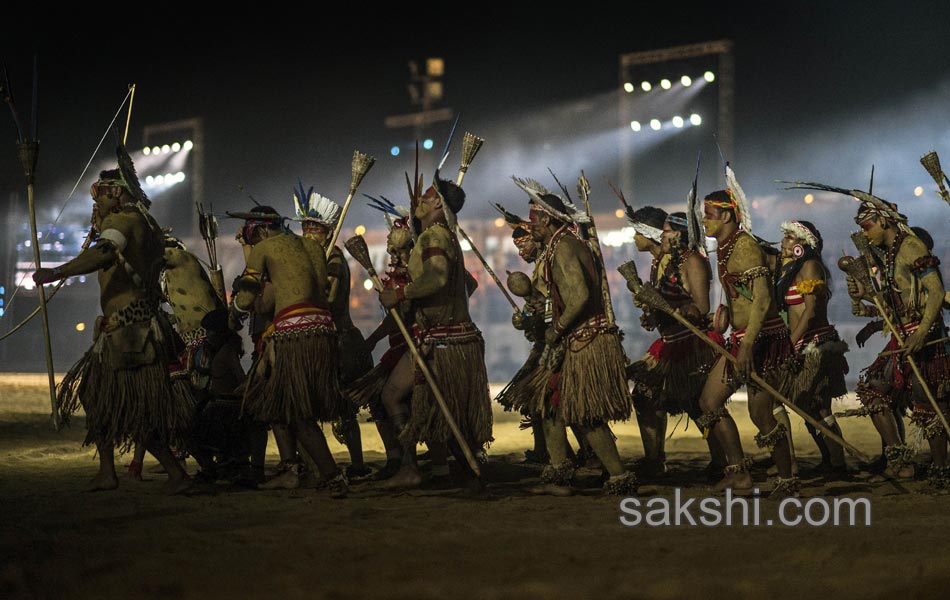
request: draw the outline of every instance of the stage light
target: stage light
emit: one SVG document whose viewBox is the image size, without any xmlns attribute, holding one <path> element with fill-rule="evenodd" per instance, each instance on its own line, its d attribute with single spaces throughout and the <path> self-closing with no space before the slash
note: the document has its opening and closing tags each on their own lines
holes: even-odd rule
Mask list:
<svg viewBox="0 0 950 600">
<path fill-rule="evenodd" d="M 914 190 L 914 194 L 916 197 L 920 197 L 923 193 L 923 187 L 921 186 L 917 186 Z"/>
<path fill-rule="evenodd" d="M 425 150 L 430 150 L 433 148 L 434 144 L 433 140 L 430 138 L 424 140 L 422 145 Z"/>
<path fill-rule="evenodd" d="M 617 209 L 615 212 L 615 216 L 620 219 L 624 218 L 625 214 L 624 210 L 622 209 Z"/>
<path fill-rule="evenodd" d="M 153 155 L 157 155 L 161 153 L 161 148 L 157 146 L 156 146 L 152 148 L 151 152 Z"/>
<path fill-rule="evenodd" d="M 192 149 L 193 147 L 193 142 L 190 140 L 188 140 L 184 142 L 183 146 L 183 150 L 187 151 Z"/>
<path fill-rule="evenodd" d="M 146 184 L 150 186 L 153 185 L 154 181 L 154 178 L 150 175 L 146 177 Z"/>
<path fill-rule="evenodd" d="M 182 182 L 184 181 L 186 177 L 184 172 L 178 172 L 175 176 L 177 182 Z"/>
<path fill-rule="evenodd" d="M 672 124 L 677 128 L 681 128 L 684 126 L 684 122 L 683 118 L 677 115 L 672 118 Z"/>
<path fill-rule="evenodd" d="M 630 122 L 630 126 L 633 131 L 638 132 L 641 130 L 641 125 L 637 120 L 636 122 L 635 120 Z"/>
<path fill-rule="evenodd" d="M 144 147 L 142 151 L 144 155 L 148 156 L 151 152 L 151 148 L 149 147 Z"/>
<path fill-rule="evenodd" d="M 162 175 L 158 175 L 153 180 L 156 185 L 163 185 L 164 183 L 164 178 Z"/>
<path fill-rule="evenodd" d="M 363 236 L 366 232 L 366 227 L 363 225 L 358 225 L 354 230 L 355 235 Z"/>
<path fill-rule="evenodd" d="M 706 81 L 710 83 L 714 82 L 715 80 L 715 75 L 710 71 L 706 71 L 703 76 Z"/>
<path fill-rule="evenodd" d="M 80 322 L 75 325 L 75 328 L 77 332 L 81 332 L 85 330 L 85 323 L 81 322 Z"/>
<path fill-rule="evenodd" d="M 625 82 L 623 86 L 624 91 L 628 93 L 632 93 L 635 89 L 634 85 L 630 82 Z"/>
<path fill-rule="evenodd" d="M 494 220 L 494 225 L 498 228 L 504 227 L 505 221 L 503 218 L 499 217 Z"/>
<path fill-rule="evenodd" d="M 169 153 L 171 148 L 170 147 L 168 144 L 166 144 L 162 146 L 161 149 L 162 154 L 166 154 Z"/>
<path fill-rule="evenodd" d="M 400 150 L 398 146 L 392 146 L 390 150 L 391 155 L 395 157 L 399 155 L 400 154 Z"/>
<path fill-rule="evenodd" d="M 692 82 L 691 76 L 683 75 L 680 80 L 681 84 L 685 87 L 687 87 L 691 86 Z"/>
<path fill-rule="evenodd" d="M 172 152 L 178 153 L 181 149 L 181 144 L 177 142 L 176 142 L 172 144 L 171 148 Z"/>
<path fill-rule="evenodd" d="M 810 193 L 805 195 L 803 200 L 805 204 L 812 204 L 814 201 L 814 195 Z"/>
<path fill-rule="evenodd" d="M 641 88 L 644 92 L 648 92 L 652 90 L 652 86 L 649 81 L 645 81 L 641 82 Z"/>
<path fill-rule="evenodd" d="M 370 279 L 365 279 L 363 283 L 363 286 L 365 290 L 369 291 L 373 289 L 374 285 L 372 280 Z"/>
<path fill-rule="evenodd" d="M 660 130 L 661 128 L 661 122 L 657 119 L 653 119 L 650 121 L 650 125 L 651 129 L 656 130 Z"/>
<path fill-rule="evenodd" d="M 758 209 L 759 207 L 759 203 L 757 200 L 753 200 L 752 203 L 752 208 L 754 209 Z"/>
<path fill-rule="evenodd" d="M 660 83 L 661 87 L 665 90 L 669 90 L 672 86 L 670 80 L 663 78 Z"/>
<path fill-rule="evenodd" d="M 701 116 L 695 113 L 692 113 L 689 119 L 691 124 L 695 126 L 698 126 L 702 124 L 702 120 Z"/>
</svg>

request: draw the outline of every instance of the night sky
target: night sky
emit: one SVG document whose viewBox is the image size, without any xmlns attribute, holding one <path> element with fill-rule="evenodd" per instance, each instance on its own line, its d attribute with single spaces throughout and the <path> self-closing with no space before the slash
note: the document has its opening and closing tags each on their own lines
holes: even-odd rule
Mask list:
<svg viewBox="0 0 950 600">
<path fill-rule="evenodd" d="M 748 188 L 768 187 L 772 179 L 791 176 L 833 179 L 832 183 L 858 186 L 857 173 L 841 172 L 846 155 L 867 152 L 867 148 L 842 147 L 830 151 L 836 127 L 860 114 L 900 107 L 922 93 L 943 94 L 943 119 L 932 121 L 933 138 L 919 140 L 919 154 L 879 157 L 910 164 L 932 147 L 949 153 L 950 7 L 946 3 L 818 2 L 789 6 L 734 5 L 724 10 L 705 8 L 594 8 L 575 14 L 473 5 L 467 15 L 430 17 L 420 8 L 409 19 L 407 7 L 395 12 L 354 11 L 349 18 L 305 17 L 303 13 L 260 14 L 262 7 L 229 10 L 229 16 L 193 22 L 181 9 L 165 8 L 128 20 L 132 34 L 111 33 L 101 18 L 85 17 L 74 23 L 75 35 L 57 38 L 41 33 L 34 43 L 4 39 L 1 57 L 10 69 L 21 112 L 28 113 L 33 46 L 40 54 L 40 137 L 42 141 L 38 190 L 41 206 L 52 192 L 73 183 L 131 82 L 138 83 L 129 147 L 137 147 L 136 126 L 194 116 L 206 119 L 207 193 L 222 208 L 247 204 L 235 187 L 244 183 L 259 197 L 285 201 L 296 176 L 308 178 L 327 194 L 344 194 L 353 148 L 398 162 L 398 171 L 411 167 L 408 154 L 392 160 L 387 151 L 398 135 L 383 128 L 384 116 L 412 111 L 406 94 L 407 61 L 437 54 L 446 60 L 445 103 L 463 114 L 463 125 L 477 132 L 481 123 L 617 89 L 617 57 L 620 53 L 723 38 L 735 40 L 737 148 L 733 162 Z M 21 185 L 10 118 L 0 119 L 0 139 L 8 139 L 10 152 L 0 156 L 0 193 Z M 818 172 L 788 173 L 782 167 L 808 145 L 827 159 L 808 165 Z M 396 180 L 368 182 L 377 191 L 401 184 Z M 886 125 L 869 117 L 865 128 L 869 135 Z M 447 127 L 431 131 L 440 148 Z M 887 166 L 878 164 L 881 185 L 887 185 Z M 817 143 L 812 132 L 824 130 L 831 135 Z M 863 154 L 853 170 L 867 172 Z M 491 161 L 490 140 L 480 161 Z M 486 203 L 478 204 L 477 213 L 490 214 Z M 108 143 L 100 156 L 109 159 Z"/>
<path fill-rule="evenodd" d="M 59 210 L 132 82 L 138 84 L 128 147 L 140 151 L 144 125 L 197 117 L 205 119 L 205 201 L 219 211 L 249 208 L 247 192 L 287 213 L 296 179 L 341 202 L 349 185 L 351 153 L 357 148 L 379 159 L 360 189 L 406 203 L 403 170 L 412 171 L 412 132 L 386 130 L 385 117 L 414 111 L 407 94 L 408 62 L 438 55 L 446 61 L 443 104 L 462 113 L 462 127 L 488 139 L 464 184 L 469 197 L 461 219 L 495 219 L 490 201 L 526 214 L 526 198 L 506 179 L 510 173 L 544 179 L 549 165 L 570 181 L 582 167 L 591 175 L 594 211 L 612 211 L 618 206 L 603 184 L 603 175 L 620 180 L 617 135 L 631 133 L 617 120 L 619 54 L 720 39 L 735 41 L 735 154 L 729 157 L 747 194 L 760 202 L 754 217 L 755 231 L 767 239 L 779 240 L 778 224 L 789 218 L 812 219 L 824 233 L 828 255 L 847 250 L 855 204 L 846 198 L 821 198 L 806 208 L 801 191 L 784 191 L 775 179 L 809 180 L 866 189 L 871 164 L 876 165 L 875 193 L 898 203 L 914 224 L 924 224 L 936 235 L 938 257 L 950 263 L 950 248 L 945 241 L 950 210 L 933 192 L 935 186 L 917 160 L 934 148 L 950 163 L 950 3 L 806 2 L 792 6 L 732 5 L 727 9 L 670 8 L 667 4 L 621 9 L 578 6 L 572 13 L 473 5 L 458 17 L 443 9 L 400 6 L 397 11 L 357 10 L 334 19 L 256 5 L 230 4 L 226 15 L 197 19 L 167 4 L 137 18 L 99 7 L 70 23 L 70 34 L 61 35 L 36 15 L 10 20 L 19 24 L 0 35 L 0 59 L 7 65 L 24 122 L 28 124 L 34 49 L 39 54 L 40 158 L 36 190 L 41 230 Z M 15 153 L 15 130 L 6 108 L 0 120 L 0 189 L 0 209 L 10 210 L 11 199 L 25 204 L 24 181 Z M 681 202 L 691 182 L 696 150 L 687 148 L 682 161 L 661 164 L 646 153 L 636 163 L 669 179 L 668 190 L 638 198 L 639 204 Z M 115 164 L 111 134 L 70 202 L 65 218 L 84 224 L 92 208 L 87 189 L 99 170 Z M 346 218 L 346 230 L 360 224 L 380 228 L 383 221 L 359 199 Z M 435 150 L 423 154 L 423 171 L 429 176 L 450 125 L 444 122 L 424 132 L 435 140 Z M 702 157 L 712 175 L 700 179 L 700 194 L 724 186 L 716 171 L 718 156 Z M 219 252 L 227 272 L 240 268 L 236 245 L 222 241 Z M 397 158 L 388 153 L 394 143 L 405 149 Z M 586 106 L 588 112 L 573 120 L 571 110 Z M 914 186 L 923 186 L 922 198 L 913 197 Z M 36 39 L 26 37 L 37 22 Z M 181 214 L 190 220 L 190 201 Z M 601 229 L 623 225 L 619 218 Z"/>
</svg>

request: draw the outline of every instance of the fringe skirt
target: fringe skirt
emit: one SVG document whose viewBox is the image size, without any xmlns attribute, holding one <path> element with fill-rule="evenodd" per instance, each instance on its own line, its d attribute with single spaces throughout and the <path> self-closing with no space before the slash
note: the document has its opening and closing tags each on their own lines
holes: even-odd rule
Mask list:
<svg viewBox="0 0 950 600">
<path fill-rule="evenodd" d="M 517 372 L 512 379 L 494 399 L 508 411 L 516 411 L 529 418 L 537 415 L 537 398 L 540 390 L 535 387 L 536 381 L 532 376 L 538 367 L 544 346 L 543 342 L 534 344 L 524 364 Z"/>
<path fill-rule="evenodd" d="M 366 346 L 365 341 L 359 329 L 353 325 L 348 328 L 339 332 L 338 369 L 341 384 L 345 386 L 356 381 L 373 369 L 373 359 Z"/>
<path fill-rule="evenodd" d="M 417 335 L 417 339 L 428 366 L 463 437 L 477 448 L 493 440 L 492 433 L 493 420 L 487 375 L 484 358 L 485 345 L 481 333 L 473 323 L 457 325 L 429 330 L 422 335 Z M 402 433 L 403 439 L 421 442 L 447 442 L 455 438 L 421 370 L 417 367 L 411 402 L 411 416 L 406 430 Z"/>
<path fill-rule="evenodd" d="M 331 422 L 346 414 L 346 403 L 340 391 L 337 360 L 337 337 L 329 312 L 325 309 L 304 305 L 295 305 L 286 309 L 274 318 L 274 331 L 263 341 L 262 352 L 257 365 L 250 375 L 243 409 L 256 420 L 266 423 L 290 424 L 296 420 Z"/>
<path fill-rule="evenodd" d="M 342 392 L 349 403 L 359 408 L 368 408 L 373 418 L 381 418 L 385 416 L 385 411 L 382 407 L 381 400 L 382 391 L 389 376 L 404 354 L 409 350 L 401 334 L 390 336 L 390 347 L 384 354 L 377 365 L 348 385 Z"/>
<path fill-rule="evenodd" d="M 687 330 L 660 339 L 654 342 L 642 358 L 627 368 L 628 379 L 633 382 L 635 404 L 642 398 L 655 410 L 663 410 L 671 415 L 686 414 L 696 419 L 701 413 L 698 402 L 706 380 L 705 376 L 718 356 L 710 346 Z M 706 334 L 720 345 L 724 342 L 719 332 L 711 331 Z"/>
<path fill-rule="evenodd" d="M 903 354 L 891 354 L 877 357 L 875 361 L 863 371 L 857 387 L 857 398 L 874 413 L 885 406 L 900 412 L 912 406 L 915 413 L 936 414 Z M 945 342 L 923 347 L 914 357 L 921 374 L 937 401 L 950 400 L 950 343 Z M 937 318 L 926 336 L 926 342 L 947 336 L 942 318 Z M 902 334 L 905 338 L 917 330 L 919 323 L 913 322 L 902 327 Z M 883 351 L 897 350 L 900 346 L 893 334 Z"/>
<path fill-rule="evenodd" d="M 778 317 L 764 322 L 758 337 L 754 342 L 753 355 L 754 367 L 756 371 L 765 381 L 774 386 L 779 386 L 788 363 L 794 356 L 794 349 L 791 343 L 789 331 L 783 320 Z M 733 356 L 737 358 L 740 345 L 744 343 L 745 329 L 732 331 L 726 347 Z M 735 366 L 730 362 L 725 365 L 724 374 L 724 383 L 737 386 L 742 383 L 735 380 Z M 753 383 L 748 387 L 755 388 Z"/>
<path fill-rule="evenodd" d="M 626 368 L 627 361 L 616 327 L 608 327 L 604 318 L 595 317 L 574 330 L 563 342 L 563 359 L 559 367 L 549 364 L 543 360 L 532 376 L 532 386 L 539 391 L 535 401 L 538 406 L 538 412 L 542 417 L 556 416 L 569 425 L 595 426 L 610 421 L 627 420 L 632 412 L 632 398 L 627 385 Z"/>
<path fill-rule="evenodd" d="M 845 354 L 848 350 L 848 345 L 841 340 L 833 325 L 819 330 L 806 333 L 796 345 L 798 360 L 789 362 L 784 375 L 783 384 L 780 389 L 787 398 L 810 414 L 816 414 L 818 410 L 829 406 L 832 400 L 846 395 L 848 391 L 844 376 L 850 371 Z"/>
<path fill-rule="evenodd" d="M 121 452 L 129 451 L 134 443 L 154 443 L 181 447 L 185 444 L 194 410 L 194 399 L 189 390 L 175 389 L 169 377 L 168 364 L 171 352 L 167 346 L 169 341 L 158 316 L 147 320 L 119 325 L 107 332 L 99 332 L 93 346 L 67 373 L 57 389 L 57 400 L 61 419 L 67 423 L 80 406 L 85 411 L 87 434 L 82 445 L 112 445 Z"/>
</svg>

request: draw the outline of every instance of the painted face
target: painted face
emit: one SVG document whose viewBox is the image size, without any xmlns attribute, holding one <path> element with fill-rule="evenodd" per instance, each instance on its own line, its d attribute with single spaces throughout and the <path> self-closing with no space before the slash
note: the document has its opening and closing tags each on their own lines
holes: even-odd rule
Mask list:
<svg viewBox="0 0 950 600">
<path fill-rule="evenodd" d="M 537 242 L 534 240 L 533 235 L 528 235 L 513 239 L 514 243 L 518 249 L 519 256 L 527 262 L 531 263 L 536 259 L 537 251 L 539 248 Z"/>
<path fill-rule="evenodd" d="M 669 223 L 664 223 L 663 227 L 663 231 L 661 239 L 661 249 L 665 252 L 669 252 L 679 244 L 680 232 L 674 231 Z"/>
<path fill-rule="evenodd" d="M 441 200 L 434 186 L 430 186 L 419 200 L 418 204 L 415 211 L 414 216 L 418 219 L 422 220 L 433 212 L 441 207 Z"/>
<path fill-rule="evenodd" d="M 529 230 L 533 239 L 538 242 L 544 242 L 544 232 L 548 223 L 547 215 L 544 215 L 542 212 L 532 208 L 529 214 Z"/>
<path fill-rule="evenodd" d="M 725 220 L 725 216 L 727 213 L 718 210 L 717 207 L 712 206 L 708 203 L 704 203 L 704 216 L 703 221 L 707 236 L 714 237 L 721 228 Z"/>
<path fill-rule="evenodd" d="M 790 233 L 786 233 L 782 239 L 781 244 L 781 255 L 783 259 L 788 259 L 795 258 L 793 252 L 794 246 L 802 244 L 800 240 Z"/>
<path fill-rule="evenodd" d="M 876 219 L 870 219 L 861 223 L 862 232 L 869 242 L 876 246 L 885 246 L 885 230 L 882 226 L 880 220 Z"/>
<path fill-rule="evenodd" d="M 329 228 L 322 224 L 311 221 L 303 221 L 302 224 L 303 237 L 315 240 L 322 244 L 326 242 L 329 236 Z"/>
<path fill-rule="evenodd" d="M 124 191 L 120 186 L 96 183 L 92 187 L 91 192 L 94 203 L 92 221 L 97 230 L 101 228 L 102 220 L 108 215 L 115 211 L 119 206 L 122 195 Z"/>
</svg>

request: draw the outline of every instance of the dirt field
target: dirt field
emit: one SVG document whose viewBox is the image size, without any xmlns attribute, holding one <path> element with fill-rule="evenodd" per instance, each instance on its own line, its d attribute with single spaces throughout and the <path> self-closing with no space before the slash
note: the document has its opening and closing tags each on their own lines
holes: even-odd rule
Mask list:
<svg viewBox="0 0 950 600">
<path fill-rule="evenodd" d="M 0 376 L 0 598 L 471 598 L 558 597 L 631 598 L 732 597 L 919 598 L 943 596 L 950 582 L 947 554 L 950 531 L 950 498 L 922 495 L 923 483 L 869 485 L 866 474 L 858 474 L 853 482 L 829 484 L 813 479 L 805 481 L 804 497 L 868 497 L 872 507 L 872 526 L 800 527 L 625 527 L 620 524 L 619 498 L 600 497 L 594 488 L 569 498 L 531 497 L 523 489 L 536 481 L 539 469 L 521 464 L 531 438 L 510 414 L 498 413 L 487 473 L 492 498 L 471 500 L 454 490 L 421 490 L 394 495 L 356 486 L 348 500 L 334 500 L 312 489 L 266 492 L 219 488 L 218 494 L 168 498 L 160 495 L 161 474 L 143 483 L 124 482 L 118 491 L 90 494 L 77 492 L 97 468 L 92 450 L 80 448 L 82 423 L 57 434 L 49 428 L 46 392 L 42 376 Z M 682 423 L 668 446 L 671 472 L 661 486 L 642 487 L 640 501 L 672 496 L 678 486 L 689 496 L 704 497 L 704 444 L 692 425 L 684 432 Z M 841 422 L 846 437 L 872 456 L 879 452 L 879 442 L 867 419 L 846 419 Z M 623 458 L 633 460 L 643 453 L 634 422 L 615 426 Z M 817 453 L 801 422 L 792 417 L 802 469 L 817 463 Z M 362 425 L 369 462 L 380 462 L 382 448 L 372 424 Z M 752 428 L 742 402 L 733 406 L 747 452 L 752 449 Z M 598 473 L 584 470 L 580 483 L 594 487 Z M 777 504 L 762 500 L 762 517 L 777 514 Z M 347 461 L 343 447 L 330 442 L 341 463 Z M 276 449 L 269 448 L 268 463 L 277 463 Z"/>
</svg>

